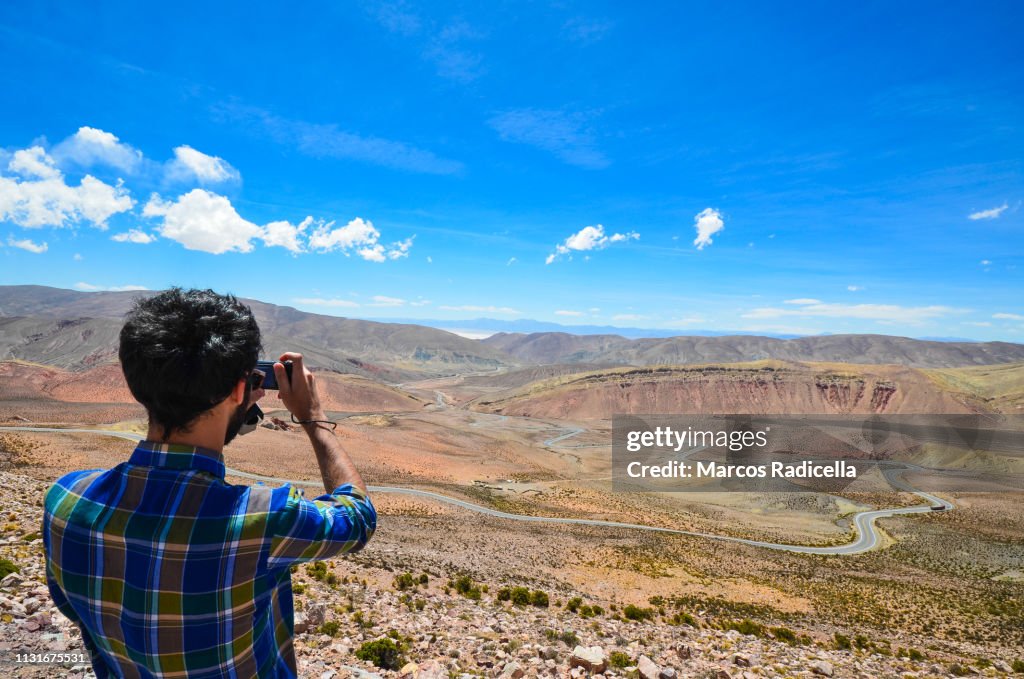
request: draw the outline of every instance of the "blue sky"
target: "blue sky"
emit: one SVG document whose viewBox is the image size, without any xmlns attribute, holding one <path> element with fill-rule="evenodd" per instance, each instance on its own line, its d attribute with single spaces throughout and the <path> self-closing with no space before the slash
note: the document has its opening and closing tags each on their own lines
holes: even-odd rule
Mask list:
<svg viewBox="0 0 1024 679">
<path fill-rule="evenodd" d="M 40 284 L 88 290 L 177 285 L 210 287 L 321 313 L 368 318 L 531 318 L 564 323 L 788 333 L 859 332 L 1022 341 L 1024 337 L 1024 50 L 1018 31 L 1024 8 L 1016 2 L 896 3 L 540 3 L 250 3 L 233 9 L 202 3 L 34 3 L 0 6 L 0 75 L 6 100 L 0 122 L 0 284 Z"/>
</svg>

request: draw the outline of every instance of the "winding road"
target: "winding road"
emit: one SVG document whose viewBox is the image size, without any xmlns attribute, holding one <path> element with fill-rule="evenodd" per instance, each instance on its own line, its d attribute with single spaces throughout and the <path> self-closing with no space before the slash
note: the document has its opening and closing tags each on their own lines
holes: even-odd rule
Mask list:
<svg viewBox="0 0 1024 679">
<path fill-rule="evenodd" d="M 937 511 L 949 511 L 955 508 L 952 503 L 909 486 L 897 475 L 913 466 L 902 464 L 886 470 L 886 478 L 895 482 L 897 486 L 926 500 L 930 504 L 894 509 L 884 509 L 859 512 L 852 517 L 857 536 L 854 541 L 841 545 L 819 547 L 760 541 L 725 535 L 667 528 L 638 524 L 591 519 L 535 516 L 504 512 L 431 491 L 393 486 L 368 486 L 371 492 L 400 494 L 431 499 L 481 514 L 514 521 L 549 524 L 576 525 L 635 530 L 704 538 L 802 554 L 825 555 L 850 555 L 863 553 L 878 546 L 882 538 L 876 524 L 878 519 Z M 132 441 L 140 441 L 144 437 L 130 432 L 77 428 L 29 427 L 25 426 L 9 427 L 4 426 L 0 431 L 11 431 L 75 433 L 112 436 Z M 259 475 L 228 468 L 227 473 L 236 477 L 271 483 L 284 483 L 320 488 L 322 483 Z M 568 438 L 568 434 L 550 441 Z"/>
</svg>

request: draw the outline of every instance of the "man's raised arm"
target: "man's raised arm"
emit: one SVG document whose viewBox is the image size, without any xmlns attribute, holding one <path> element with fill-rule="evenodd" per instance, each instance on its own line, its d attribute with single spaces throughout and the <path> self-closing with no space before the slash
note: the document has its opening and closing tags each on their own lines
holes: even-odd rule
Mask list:
<svg viewBox="0 0 1024 679">
<path fill-rule="evenodd" d="M 331 493 L 340 486 L 350 483 L 365 494 L 367 490 L 363 480 L 329 424 L 321 405 L 314 375 L 304 366 L 302 354 L 289 352 L 281 355 L 279 362 L 274 365 L 281 400 L 296 420 L 300 421 L 314 448 L 326 492 Z M 292 360 L 292 376 L 290 382 L 282 361 Z"/>
</svg>

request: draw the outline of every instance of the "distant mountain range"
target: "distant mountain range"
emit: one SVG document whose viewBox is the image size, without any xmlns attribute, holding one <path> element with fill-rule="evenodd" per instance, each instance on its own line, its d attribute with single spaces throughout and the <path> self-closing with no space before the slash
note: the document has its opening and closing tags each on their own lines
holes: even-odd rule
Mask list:
<svg viewBox="0 0 1024 679">
<path fill-rule="evenodd" d="M 612 334 L 632 339 L 647 338 L 660 338 L 680 336 L 680 329 L 659 329 L 602 325 L 567 325 L 530 319 L 518 319 L 514 320 L 486 318 L 460 320 L 396 318 L 382 319 L 378 318 L 374 321 L 417 324 L 458 333 L 465 331 L 477 332 L 481 334 L 518 333 L 558 332 L 579 335 L 605 335 Z M 697 329 L 688 330 L 686 336 L 713 336 L 760 335 L 752 332 Z M 764 336 L 784 339 L 799 337 L 791 334 L 760 333 Z"/>
<path fill-rule="evenodd" d="M 632 338 L 623 335 L 618 327 L 613 333 L 503 332 L 478 341 L 443 330 L 413 323 L 382 322 L 326 316 L 247 299 L 260 324 L 268 357 L 289 349 L 304 352 L 314 365 L 394 383 L 421 376 L 485 371 L 500 367 L 551 364 L 581 364 L 612 366 L 738 362 L 766 359 L 902 365 L 934 368 L 1024 362 L 1024 345 L 1004 342 L 942 342 L 878 335 L 830 335 L 790 338 L 743 335 L 716 336 L 704 335 Z M 77 370 L 114 361 L 120 321 L 134 298 L 153 292 L 83 292 L 38 286 L 0 286 L 0 360 L 12 358 Z"/>
</svg>

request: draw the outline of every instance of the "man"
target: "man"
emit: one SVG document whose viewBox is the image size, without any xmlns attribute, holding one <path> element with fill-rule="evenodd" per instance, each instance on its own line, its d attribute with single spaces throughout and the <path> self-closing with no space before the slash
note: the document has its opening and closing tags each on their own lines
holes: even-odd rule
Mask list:
<svg viewBox="0 0 1024 679">
<path fill-rule="evenodd" d="M 150 417 L 148 435 L 127 461 L 109 470 L 77 471 L 60 478 L 46 495 L 43 531 L 49 589 L 59 609 L 79 627 L 98 677 L 296 677 L 290 566 L 361 549 L 372 536 L 377 518 L 362 479 L 336 438 L 320 404 L 315 379 L 296 352 L 279 357 L 293 362 L 290 382 L 282 362 L 274 364 L 281 400 L 310 437 L 327 493 L 311 502 L 290 485 L 275 489 L 229 485 L 224 479 L 223 447 L 236 435 L 251 405 L 262 396 L 262 377 L 255 369 L 261 346 L 259 329 L 250 309 L 231 296 L 175 288 L 135 303 L 121 331 L 119 355 L 128 387 Z"/>
</svg>

